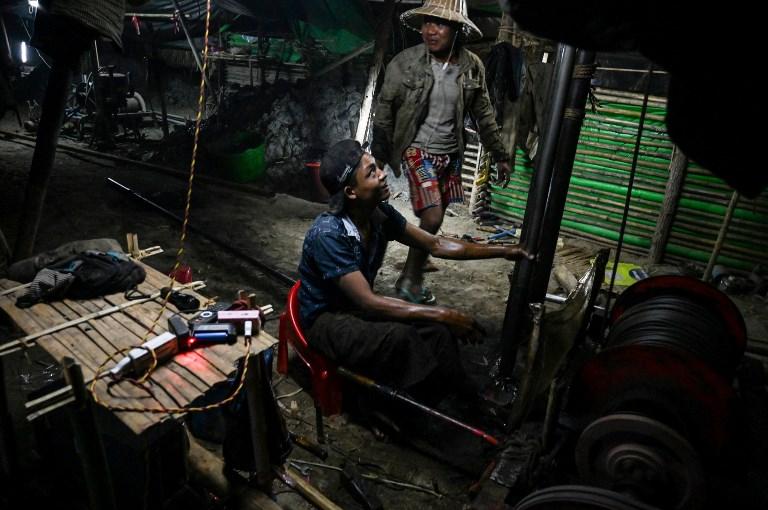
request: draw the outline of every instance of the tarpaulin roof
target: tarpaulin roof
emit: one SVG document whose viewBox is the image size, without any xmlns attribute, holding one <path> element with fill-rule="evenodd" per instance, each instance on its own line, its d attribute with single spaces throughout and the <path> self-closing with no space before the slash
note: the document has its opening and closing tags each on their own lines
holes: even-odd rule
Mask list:
<svg viewBox="0 0 768 510">
<path fill-rule="evenodd" d="M 331 53 L 342 54 L 349 53 L 373 39 L 374 31 L 370 18 L 367 1 L 362 0 L 213 0 L 214 16 L 231 24 L 232 31 L 250 34 L 293 36 L 300 39 L 310 38 L 318 42 Z M 178 0 L 179 8 L 197 29 L 205 14 L 205 0 Z M 173 2 L 166 0 L 152 0 L 139 7 L 128 11 L 138 14 L 138 19 L 143 14 L 173 13 L 175 9 Z"/>
</svg>

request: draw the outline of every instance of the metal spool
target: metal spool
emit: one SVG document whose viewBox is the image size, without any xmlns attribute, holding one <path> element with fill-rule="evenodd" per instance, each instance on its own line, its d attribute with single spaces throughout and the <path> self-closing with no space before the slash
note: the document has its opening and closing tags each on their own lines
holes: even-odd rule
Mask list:
<svg viewBox="0 0 768 510">
<path fill-rule="evenodd" d="M 523 499 L 515 506 L 515 510 L 659 510 L 658 508 L 640 502 L 628 495 L 596 487 L 581 485 L 564 485 L 555 486 L 534 492 Z"/>
<path fill-rule="evenodd" d="M 702 508 L 705 501 L 705 480 L 700 460 L 690 443 L 673 429 L 660 422 L 641 415 L 625 413 L 605 416 L 591 423 L 583 432 L 578 441 L 575 452 L 576 464 L 581 480 L 604 488 L 631 495 L 639 500 L 665 509 L 694 510 Z"/>
<path fill-rule="evenodd" d="M 728 380 L 697 357 L 687 352 L 649 345 L 621 345 L 606 350 L 584 363 L 574 381 L 570 402 L 573 409 L 578 411 L 586 424 L 608 414 L 623 413 L 639 414 L 663 423 L 687 439 L 705 460 L 715 458 L 724 450 L 730 435 L 730 425 L 735 393 Z"/>
<path fill-rule="evenodd" d="M 610 329 L 609 346 L 634 344 L 643 345 L 652 345 L 689 352 L 699 357 L 729 379 L 733 377 L 736 368 L 743 355 L 746 344 L 746 328 L 743 318 L 734 303 L 724 294 L 712 286 L 690 277 L 671 275 L 666 275 L 645 279 L 631 286 L 617 300 L 610 314 Z"/>
</svg>

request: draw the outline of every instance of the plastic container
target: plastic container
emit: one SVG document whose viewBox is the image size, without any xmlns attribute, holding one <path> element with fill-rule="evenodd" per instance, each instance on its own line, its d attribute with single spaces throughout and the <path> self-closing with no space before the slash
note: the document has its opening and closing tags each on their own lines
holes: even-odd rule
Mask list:
<svg viewBox="0 0 768 510">
<path fill-rule="evenodd" d="M 245 150 L 241 152 L 232 154 L 221 154 L 217 156 L 220 172 L 223 178 L 237 182 L 243 183 L 256 181 L 264 176 L 266 170 L 265 159 L 265 144 Z"/>
<path fill-rule="evenodd" d="M 169 273 L 169 275 L 172 279 L 181 284 L 187 284 L 193 282 L 192 273 L 192 268 L 185 264 L 181 264 L 179 267 Z"/>
</svg>

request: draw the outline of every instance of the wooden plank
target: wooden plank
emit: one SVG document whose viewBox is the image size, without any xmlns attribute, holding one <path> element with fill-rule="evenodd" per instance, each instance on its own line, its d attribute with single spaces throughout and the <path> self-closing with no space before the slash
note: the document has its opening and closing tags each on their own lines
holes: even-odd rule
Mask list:
<svg viewBox="0 0 768 510">
<path fill-rule="evenodd" d="M 73 356 L 81 366 L 86 380 L 91 380 L 99 363 L 103 362 L 106 356 L 102 357 L 99 361 L 91 357 L 89 353 L 83 352 L 77 348 L 83 341 L 80 330 L 74 326 L 60 331 L 55 334 L 40 339 L 37 344 L 56 359 L 60 360 L 65 356 Z M 47 306 L 42 303 L 25 310 L 30 310 L 37 307 L 38 313 L 30 313 L 24 314 L 24 326 L 17 322 L 22 329 L 31 328 L 44 329 L 51 326 L 54 319 Z M 142 413 L 132 413 L 120 418 L 132 430 L 137 433 L 151 426 L 154 422 L 151 418 Z M 115 392 L 121 396 L 128 396 L 123 388 L 117 388 Z M 100 395 L 100 397 L 108 398 L 108 395 Z"/>
<path fill-rule="evenodd" d="M 91 325 L 101 336 L 111 348 L 109 355 L 114 355 L 122 349 L 128 349 L 139 345 L 140 338 L 124 327 L 112 317 L 105 317 L 100 321 L 89 321 Z M 170 373 L 162 375 L 166 378 L 172 380 L 170 385 L 162 385 L 158 384 L 150 377 L 149 383 L 153 383 L 165 392 L 172 401 L 163 403 L 168 407 L 181 407 L 187 404 L 199 395 L 199 391 L 180 376 L 173 373 L 168 364 L 162 367 Z M 67 300 L 64 302 L 75 311 L 79 311 L 84 314 L 88 313 L 86 306 L 87 301 L 79 302 Z M 122 356 L 116 356 L 117 360 L 121 360 Z"/>
<path fill-rule="evenodd" d="M 244 344 L 239 342 L 235 345 L 220 345 L 179 355 L 156 370 L 147 383 L 154 397 L 126 382 L 109 387 L 114 396 L 107 395 L 104 386 L 99 384 L 98 395 L 107 405 L 114 404 L 132 407 L 182 407 L 200 396 L 214 384 L 224 381 L 235 369 L 235 362 L 245 354 Z M 161 310 L 161 303 L 150 301 L 118 312 L 83 322 L 39 339 L 38 344 L 56 358 L 72 355 L 82 366 L 85 377 L 90 379 L 100 364 L 117 351 L 140 344 L 146 333 L 147 326 L 154 322 Z M 76 301 L 68 300 L 52 303 L 41 303 L 27 309 L 15 308 L 15 295 L 0 296 L 0 307 L 28 334 L 33 334 L 46 328 L 88 315 L 128 301 L 121 292 L 103 298 Z M 118 417 L 129 429 L 138 434 L 169 417 L 165 414 L 117 412 Z M 140 286 L 140 292 L 150 294 L 171 283 L 168 277 L 141 263 L 145 268 L 148 277 Z M 274 345 L 277 340 L 263 332 L 253 339 L 251 352 L 259 352 Z M 173 306 L 168 306 L 157 324 L 157 333 L 167 330 L 166 318 L 177 312 Z M 15 282 L 0 279 L 0 289 L 7 289 L 19 285 Z M 209 300 L 197 293 L 186 290 L 205 303 Z"/>
</svg>

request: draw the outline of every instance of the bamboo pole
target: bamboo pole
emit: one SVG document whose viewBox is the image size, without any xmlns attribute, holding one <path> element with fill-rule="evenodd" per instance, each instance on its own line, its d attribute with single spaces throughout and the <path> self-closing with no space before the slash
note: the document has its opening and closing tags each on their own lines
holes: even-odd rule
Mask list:
<svg viewBox="0 0 768 510">
<path fill-rule="evenodd" d="M 313 504 L 322 510 L 343 510 L 310 483 L 303 479 L 299 473 L 289 467 L 277 467 L 275 470 L 279 478 L 288 486 L 295 490 Z"/>
<path fill-rule="evenodd" d="M 30 346 L 29 343 L 34 341 L 41 337 L 54 333 L 78 324 L 109 315 L 115 312 L 140 304 L 153 300 L 161 296 L 161 292 L 158 291 L 145 298 L 125 302 L 119 305 L 115 305 L 93 313 L 66 322 L 26 336 L 0 345 L 0 357 L 4 356 Z M 205 286 L 204 282 L 200 281 L 196 281 L 173 288 L 176 289 L 186 289 L 197 290 Z"/>
</svg>

